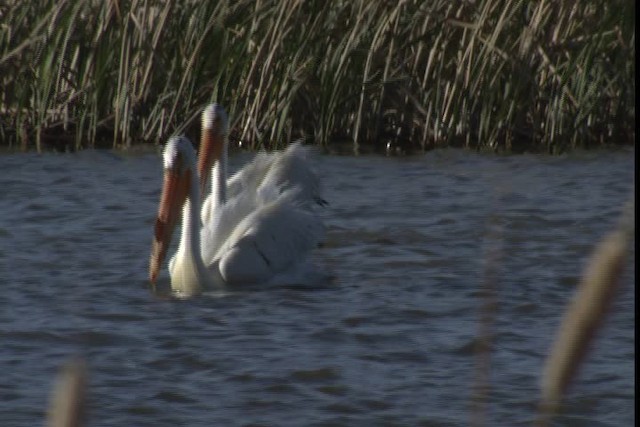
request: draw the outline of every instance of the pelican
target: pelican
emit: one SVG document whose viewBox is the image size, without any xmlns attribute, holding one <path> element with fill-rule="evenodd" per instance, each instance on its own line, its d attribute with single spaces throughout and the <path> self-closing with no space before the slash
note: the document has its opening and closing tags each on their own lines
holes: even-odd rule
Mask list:
<svg viewBox="0 0 640 427">
<path fill-rule="evenodd" d="M 263 202 L 249 213 L 241 212 L 237 221 L 235 215 L 239 205 L 235 202 L 225 203 L 219 192 L 211 220 L 200 229 L 200 181 L 196 175 L 196 153 L 189 139 L 183 136 L 169 138 L 163 152 L 164 180 L 155 228 L 151 255 L 149 276 L 151 283 L 155 283 L 166 254 L 177 220 L 182 208 L 182 229 L 178 249 L 168 264 L 172 290 L 181 296 L 191 296 L 210 289 L 219 289 L 228 285 L 250 284 L 267 282 L 294 269 L 307 258 L 311 250 L 317 246 L 324 233 L 324 227 L 320 219 L 299 202 L 300 187 L 293 187 L 280 191 L 266 191 Z M 213 188 L 218 188 L 217 179 L 214 175 Z"/>
<path fill-rule="evenodd" d="M 211 194 L 205 198 L 202 208 L 201 217 L 203 224 L 208 224 L 217 208 L 216 203 L 223 203 L 240 195 L 244 197 L 245 208 L 249 209 L 271 197 L 273 191 L 282 192 L 290 188 L 298 187 L 295 197 L 297 202 L 306 207 L 316 204 L 323 205 L 328 203 L 322 198 L 320 180 L 308 162 L 309 150 L 299 141 L 289 145 L 286 150 L 272 153 L 259 152 L 251 162 L 227 180 L 228 145 L 227 141 L 228 119 L 226 112 L 219 104 L 214 103 L 209 105 L 203 110 L 200 148 L 198 159 L 198 168 L 201 194 L 205 194 L 205 188 L 210 176 L 212 177 Z"/>
</svg>

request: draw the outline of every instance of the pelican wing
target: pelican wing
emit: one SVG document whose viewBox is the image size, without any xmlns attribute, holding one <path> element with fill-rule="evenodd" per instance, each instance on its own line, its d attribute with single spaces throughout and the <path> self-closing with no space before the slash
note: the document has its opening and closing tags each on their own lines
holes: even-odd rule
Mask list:
<svg viewBox="0 0 640 427">
<path fill-rule="evenodd" d="M 258 202 L 263 202 L 265 198 L 270 199 L 272 190 L 277 187 L 281 191 L 298 186 L 297 201 L 306 206 L 314 204 L 325 205 L 326 201 L 322 198 L 322 190 L 319 177 L 310 163 L 311 149 L 303 145 L 299 140 L 288 146 L 286 150 L 272 153 L 261 152 L 256 155 L 253 160 L 227 180 L 227 199 L 232 199 L 243 193 L 250 193 L 256 195 Z M 212 219 L 211 197 L 207 196 L 203 204 L 202 213 L 202 221 L 204 225 Z"/>
<path fill-rule="evenodd" d="M 289 145 L 286 150 L 280 153 L 276 153 L 271 160 L 271 164 L 266 172 L 264 177 L 257 189 L 259 199 L 264 197 L 266 191 L 268 194 L 274 188 L 278 188 L 282 191 L 292 188 L 297 187 L 296 197 L 296 201 L 303 205 L 308 207 L 315 203 L 322 204 L 327 203 L 322 199 L 320 181 L 310 162 L 310 148 L 302 145 L 300 141 L 298 141 Z"/>
<path fill-rule="evenodd" d="M 227 182 L 227 194 L 230 199 L 244 192 L 250 192 L 254 194 L 266 175 L 278 153 L 272 153 L 260 152 L 255 155 L 251 162 L 231 176 Z"/>
<path fill-rule="evenodd" d="M 267 281 L 276 275 L 291 269 L 304 260 L 322 239 L 325 231 L 321 220 L 315 214 L 304 209 L 294 201 L 297 191 L 288 190 L 277 200 L 263 206 L 243 219 L 219 250 L 216 259 L 220 273 L 226 283 L 254 283 Z"/>
<path fill-rule="evenodd" d="M 262 182 L 273 161 L 274 154 L 270 154 L 263 152 L 259 152 L 253 159 L 253 160 L 238 171 L 227 180 L 227 198 L 230 203 L 236 198 L 242 196 L 245 203 L 251 198 L 255 199 L 256 192 L 258 187 Z M 211 221 L 215 221 L 215 209 L 211 206 L 212 198 L 210 194 L 206 196 L 202 206 L 201 215 L 202 223 L 206 225 Z"/>
<path fill-rule="evenodd" d="M 255 211 L 257 206 L 255 196 L 256 195 L 249 192 L 244 192 L 229 200 L 224 204 L 212 210 L 201 230 L 201 251 L 203 260 L 206 265 L 210 265 L 215 261 L 220 249 L 235 231 L 238 226 L 244 219 Z"/>
</svg>

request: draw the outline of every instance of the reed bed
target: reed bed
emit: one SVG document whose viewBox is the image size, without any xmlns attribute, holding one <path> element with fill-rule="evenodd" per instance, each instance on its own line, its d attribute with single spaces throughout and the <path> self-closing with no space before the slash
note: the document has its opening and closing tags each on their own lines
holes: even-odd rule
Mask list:
<svg viewBox="0 0 640 427">
<path fill-rule="evenodd" d="M 173 133 L 197 133 L 197 116 L 205 104 L 214 100 L 226 106 L 232 119 L 232 140 L 252 148 L 277 146 L 300 136 L 320 145 L 344 140 L 356 151 L 366 145 L 425 149 L 450 145 L 504 151 L 556 151 L 614 143 L 633 143 L 635 135 L 635 3 L 631 1 L 517 1 L 513 0 L 433 1 L 220 0 L 215 2 L 143 0 L 43 0 L 35 2 L 9 0 L 0 5 L 0 143 L 39 150 L 49 145 L 78 149 L 86 147 L 127 147 L 140 142 L 160 143 Z"/>
</svg>

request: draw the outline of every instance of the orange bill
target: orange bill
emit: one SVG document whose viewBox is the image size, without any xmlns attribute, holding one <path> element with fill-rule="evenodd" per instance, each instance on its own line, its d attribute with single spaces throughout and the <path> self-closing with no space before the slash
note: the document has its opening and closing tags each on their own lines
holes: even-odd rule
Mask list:
<svg viewBox="0 0 640 427">
<path fill-rule="evenodd" d="M 211 111 L 205 110 L 203 115 L 200 146 L 198 156 L 198 172 L 200 179 L 200 194 L 205 194 L 206 186 L 209 179 L 212 167 L 215 161 L 219 160 L 222 155 L 224 143 L 224 132 L 222 128 L 221 118 L 217 116 Z"/>
<path fill-rule="evenodd" d="M 157 216 L 154 227 L 154 237 L 151 252 L 149 272 L 149 279 L 151 283 L 155 283 L 170 244 L 175 226 L 187 197 L 189 187 L 191 179 L 191 175 L 189 171 L 180 172 L 178 167 L 174 169 L 166 169 L 164 179 L 162 192 Z"/>
</svg>

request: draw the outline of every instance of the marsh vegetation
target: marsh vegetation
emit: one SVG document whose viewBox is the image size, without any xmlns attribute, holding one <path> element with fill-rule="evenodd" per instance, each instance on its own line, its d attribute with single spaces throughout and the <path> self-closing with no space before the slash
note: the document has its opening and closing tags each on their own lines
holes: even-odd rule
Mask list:
<svg viewBox="0 0 640 427">
<path fill-rule="evenodd" d="M 364 146 L 424 149 L 450 145 L 489 150 L 562 152 L 573 147 L 590 147 L 610 143 L 632 143 L 635 135 L 635 25 L 634 2 L 593 0 L 587 2 L 490 0 L 455 2 L 388 1 L 250 0 L 208 2 L 141 0 L 128 1 L 56 0 L 29 2 L 10 0 L 0 7 L 0 140 L 5 145 L 41 149 L 48 145 L 76 149 L 86 147 L 127 147 L 140 142 L 161 143 L 172 134 L 197 132 L 198 116 L 203 106 L 213 99 L 228 107 L 232 121 L 232 139 L 250 148 L 274 147 L 301 136 L 318 145 L 344 140 L 356 150 Z"/>
</svg>

